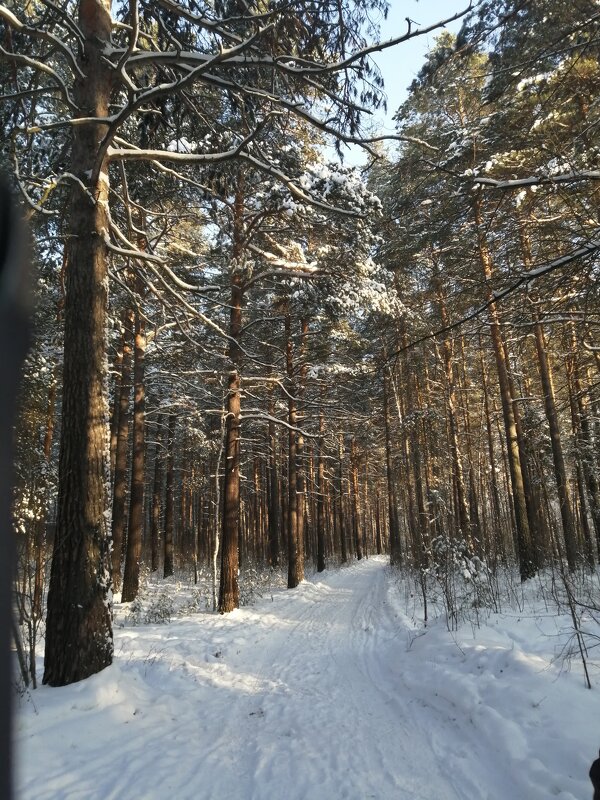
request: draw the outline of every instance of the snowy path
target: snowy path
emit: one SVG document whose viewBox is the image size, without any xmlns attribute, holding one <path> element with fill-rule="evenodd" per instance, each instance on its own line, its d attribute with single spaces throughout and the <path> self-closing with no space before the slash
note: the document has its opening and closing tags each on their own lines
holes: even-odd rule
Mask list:
<svg viewBox="0 0 600 800">
<path fill-rule="evenodd" d="M 546 702 L 543 714 L 535 708 L 547 699 L 557 681 L 502 634 L 489 647 L 475 641 L 459 647 L 440 626 L 415 639 L 384 560 L 375 557 L 334 572 L 227 616 L 200 613 L 162 625 L 131 626 L 115 632 L 116 664 L 85 682 L 62 689 L 40 689 L 23 709 L 19 723 L 21 799 L 26 800 L 213 800 L 364 800 L 540 800 L 551 796 L 572 800 L 588 798 L 585 772 L 598 743 L 592 737 L 600 709 L 596 693 L 586 693 L 575 680 L 568 682 L 568 702 Z M 557 720 L 567 726 L 590 712 L 590 699 L 596 711 L 578 732 L 590 740 L 584 753 L 577 739 L 555 730 Z"/>
</svg>

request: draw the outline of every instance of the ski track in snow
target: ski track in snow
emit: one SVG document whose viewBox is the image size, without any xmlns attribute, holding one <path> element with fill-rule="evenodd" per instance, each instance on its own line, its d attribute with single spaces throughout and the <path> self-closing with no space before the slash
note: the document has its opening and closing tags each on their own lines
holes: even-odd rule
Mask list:
<svg viewBox="0 0 600 800">
<path fill-rule="evenodd" d="M 570 695 L 536 717 L 535 697 L 549 696 L 557 676 L 535 669 L 535 659 L 501 641 L 491 648 L 474 641 L 458 646 L 441 626 L 420 632 L 405 615 L 386 560 L 378 556 L 314 578 L 291 592 L 277 591 L 271 599 L 225 616 L 199 613 L 164 624 L 115 629 L 115 664 L 100 674 L 71 687 L 38 690 L 20 711 L 18 726 L 20 800 L 213 800 L 367 800 L 539 800 L 550 797 L 577 800 L 588 798 L 586 771 L 598 745 L 598 692 L 586 692 L 572 675 L 564 675 Z M 584 714 L 592 716 L 570 738 L 557 723 L 576 724 Z M 530 695 L 539 680 L 545 682 L 532 700 Z"/>
</svg>

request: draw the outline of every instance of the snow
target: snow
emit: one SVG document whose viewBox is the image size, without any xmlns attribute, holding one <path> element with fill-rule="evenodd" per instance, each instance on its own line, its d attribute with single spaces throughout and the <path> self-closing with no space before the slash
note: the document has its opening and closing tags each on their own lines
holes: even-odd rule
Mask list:
<svg viewBox="0 0 600 800">
<path fill-rule="evenodd" d="M 598 665 L 591 665 L 595 690 L 585 689 L 579 665 L 573 658 L 570 671 L 558 656 L 568 638 L 567 620 L 549 607 L 533 581 L 519 601 L 521 609 L 479 616 L 479 627 L 467 621 L 451 634 L 441 613 L 425 628 L 414 586 L 394 573 L 381 556 L 312 577 L 294 591 L 270 588 L 256 604 L 223 616 L 200 610 L 175 613 L 176 601 L 159 592 L 153 609 L 163 608 L 166 624 L 134 624 L 131 606 L 117 608 L 114 665 L 88 680 L 59 690 L 43 687 L 22 700 L 17 727 L 20 799 L 109 800 L 119 798 L 211 798 L 261 800 L 327 799 L 430 800 L 584 800 L 592 795 L 587 773 L 599 745 L 600 702 Z M 204 606 L 203 595 L 187 590 L 196 608 Z"/>
</svg>

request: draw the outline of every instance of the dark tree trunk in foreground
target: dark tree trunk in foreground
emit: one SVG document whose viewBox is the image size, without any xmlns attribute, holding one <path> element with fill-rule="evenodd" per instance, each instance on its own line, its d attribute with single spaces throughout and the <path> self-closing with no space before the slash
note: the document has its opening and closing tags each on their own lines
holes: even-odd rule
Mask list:
<svg viewBox="0 0 600 800">
<path fill-rule="evenodd" d="M 56 686 L 69 684 L 100 671 L 112 662 L 113 648 L 111 611 L 108 599 L 110 584 L 109 538 L 105 513 L 108 507 L 106 491 L 109 476 L 108 429 L 108 405 L 104 386 L 105 380 L 107 285 L 106 249 L 103 231 L 109 230 L 106 209 L 108 199 L 107 164 L 96 164 L 99 145 L 107 127 L 91 121 L 73 127 L 71 172 L 88 187 L 85 192 L 78 182 L 73 185 L 69 213 L 67 283 L 66 287 L 62 417 L 56 528 L 47 612 L 44 683 Z M 81 0 L 79 7 L 81 26 L 85 36 L 84 55 L 79 66 L 86 77 L 75 84 L 74 93 L 79 117 L 107 117 L 112 75 L 101 53 L 109 38 L 110 0 Z"/>
</svg>

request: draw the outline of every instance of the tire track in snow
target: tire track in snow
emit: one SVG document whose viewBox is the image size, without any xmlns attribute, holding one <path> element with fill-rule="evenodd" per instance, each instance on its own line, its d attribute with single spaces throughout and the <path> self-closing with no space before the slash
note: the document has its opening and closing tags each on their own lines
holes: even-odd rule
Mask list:
<svg viewBox="0 0 600 800">
<path fill-rule="evenodd" d="M 326 576 L 321 583 L 302 585 L 295 600 L 312 598 L 312 610 L 299 616 L 288 641 L 284 659 L 272 659 L 272 676 L 287 689 L 284 704 L 281 697 L 264 697 L 266 723 L 279 731 L 279 737 L 267 734 L 260 744 L 252 798 L 279 798 L 285 784 L 287 798 L 328 797 L 353 800 L 365 798 L 416 800 L 462 800 L 461 793 L 453 789 L 447 776 L 440 773 L 427 735 L 420 741 L 402 713 L 400 704 L 389 702 L 393 687 L 381 687 L 381 675 L 374 678 L 374 664 L 386 657 L 385 642 L 398 637 L 386 612 L 387 568 L 382 560 L 371 559 Z"/>
</svg>

